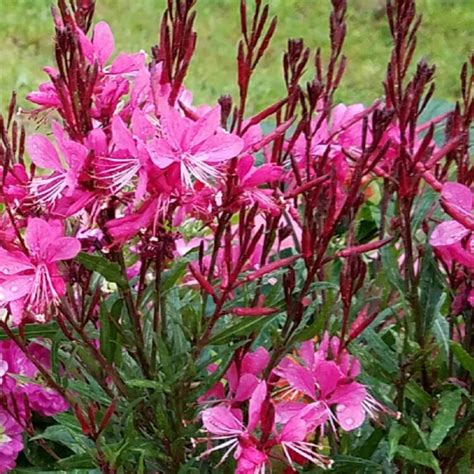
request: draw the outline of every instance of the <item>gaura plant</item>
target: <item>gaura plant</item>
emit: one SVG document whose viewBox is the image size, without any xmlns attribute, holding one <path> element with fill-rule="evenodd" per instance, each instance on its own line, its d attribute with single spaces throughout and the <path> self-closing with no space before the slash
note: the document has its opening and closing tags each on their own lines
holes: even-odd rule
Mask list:
<svg viewBox="0 0 474 474">
<path fill-rule="evenodd" d="M 253 116 L 247 113 L 252 75 L 270 44 L 277 23 L 261 0 L 240 2 L 241 36 L 237 49 L 238 97 L 221 96 L 215 104 L 195 104 L 184 82 L 196 45 L 194 0 L 168 0 L 156 44 L 149 53 L 115 53 L 113 35 L 106 22 L 93 23 L 94 0 L 59 0 L 53 10 L 55 67 L 44 67 L 49 80 L 27 96 L 33 107 L 22 114 L 39 123 L 37 133 L 27 134 L 17 118 L 15 96 L 0 123 L 0 329 L 0 472 L 25 472 L 184 473 L 345 472 L 376 473 L 469 472 L 473 443 L 473 406 L 474 206 L 469 134 L 473 116 L 473 56 L 461 69 L 460 100 L 453 106 L 434 101 L 434 68 L 422 60 L 413 66 L 419 22 L 414 0 L 388 0 L 387 17 L 393 46 L 380 99 L 370 105 L 337 103 L 336 94 L 345 70 L 346 0 L 333 0 L 329 21 L 330 51 L 312 53 L 300 39 L 289 40 L 282 62 L 286 95 Z"/>
</svg>

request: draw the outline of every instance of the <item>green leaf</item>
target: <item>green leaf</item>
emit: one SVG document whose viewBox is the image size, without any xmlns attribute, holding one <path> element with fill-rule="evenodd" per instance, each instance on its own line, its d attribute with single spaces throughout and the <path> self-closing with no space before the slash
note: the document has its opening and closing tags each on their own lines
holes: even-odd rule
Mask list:
<svg viewBox="0 0 474 474">
<path fill-rule="evenodd" d="M 120 317 L 123 305 L 123 301 L 119 300 L 114 303 L 109 313 L 106 305 L 102 304 L 100 308 L 100 312 L 99 316 L 100 320 L 100 334 L 99 338 L 100 342 L 100 350 L 106 359 L 111 363 L 117 362 L 121 352 L 121 348 L 118 331 L 116 325 L 110 320 L 118 321 Z"/>
<path fill-rule="evenodd" d="M 163 273 L 161 282 L 160 286 L 162 292 L 168 291 L 175 286 L 178 281 L 185 275 L 188 265 L 191 259 L 184 258 L 179 260 L 171 266 L 171 268 Z"/>
<path fill-rule="evenodd" d="M 415 382 L 412 380 L 407 383 L 405 387 L 406 396 L 416 405 L 421 409 L 425 409 L 429 407 L 431 403 L 431 398 L 429 394 L 425 391 Z"/>
<path fill-rule="evenodd" d="M 103 257 L 98 255 L 89 254 L 82 252 L 75 259 L 86 268 L 90 270 L 98 273 L 104 277 L 109 282 L 117 284 L 120 288 L 126 287 L 128 283 L 124 277 L 118 264 L 110 261 Z"/>
<path fill-rule="evenodd" d="M 422 192 L 419 196 L 415 201 L 412 222 L 412 233 L 414 237 L 418 229 L 427 215 L 431 208 L 437 203 L 438 197 L 437 193 L 429 186 L 425 186 Z"/>
<path fill-rule="evenodd" d="M 385 435 L 385 430 L 380 428 L 376 428 L 365 441 L 363 445 L 358 448 L 357 450 L 353 451 L 356 456 L 365 459 L 371 458 Z"/>
<path fill-rule="evenodd" d="M 436 450 L 441 444 L 450 430 L 455 425 L 456 419 L 456 415 L 462 400 L 461 392 L 458 388 L 454 390 L 443 393 L 440 399 L 438 411 L 434 419 L 431 433 L 429 437 L 429 445 L 432 450 Z"/>
<path fill-rule="evenodd" d="M 430 329 L 433 320 L 436 315 L 439 314 L 440 304 L 439 304 L 443 293 L 444 287 L 438 275 L 438 268 L 432 256 L 432 251 L 427 248 L 422 260 L 422 264 L 419 287 L 420 287 L 420 303 L 423 314 L 423 322 L 425 330 Z"/>
<path fill-rule="evenodd" d="M 363 338 L 366 342 L 371 351 L 372 351 L 377 355 L 377 360 L 389 374 L 394 374 L 399 372 L 399 368 L 397 364 L 397 358 L 395 353 L 373 329 L 367 328 L 363 334 Z"/>
<path fill-rule="evenodd" d="M 464 369 L 468 371 L 473 378 L 474 376 L 474 358 L 458 343 L 451 341 L 451 348 L 456 358 Z"/>
<path fill-rule="evenodd" d="M 436 474 L 442 474 L 437 460 L 433 453 L 416 449 L 410 448 L 406 446 L 398 446 L 397 450 L 397 454 L 412 463 L 422 465 L 430 468 L 434 470 Z"/>
<path fill-rule="evenodd" d="M 32 441 L 43 439 L 55 442 L 63 445 L 67 447 L 76 454 L 84 453 L 86 446 L 93 447 L 92 441 L 80 433 L 73 431 L 66 427 L 61 425 L 54 425 L 46 428 L 43 433 L 37 435 L 31 438 Z"/>
<path fill-rule="evenodd" d="M 247 317 L 239 318 L 239 320 L 225 329 L 218 333 L 209 341 L 209 345 L 218 345 L 225 344 L 240 337 L 246 336 L 258 330 L 266 324 L 274 319 L 276 315 L 264 317 Z"/>
<path fill-rule="evenodd" d="M 23 335 L 24 333 L 26 339 L 33 339 L 39 337 L 48 338 L 52 338 L 57 335 L 61 333 L 58 326 L 56 322 L 52 322 L 45 324 L 36 324 L 26 325 L 23 330 Z M 9 338 L 2 330 L 0 333 L 0 340 L 5 340 Z M 19 330 L 11 328 L 12 332 L 17 335 Z"/>
<path fill-rule="evenodd" d="M 135 388 L 157 389 L 163 391 L 166 387 L 161 383 L 157 381 L 152 380 L 132 379 L 126 381 L 126 385 Z"/>
<path fill-rule="evenodd" d="M 334 458 L 335 463 L 333 467 L 330 472 L 337 473 L 356 473 L 369 472 L 373 474 L 379 473 L 383 471 L 382 467 L 377 463 L 370 460 L 358 457 L 346 455 L 339 455 Z"/>
<path fill-rule="evenodd" d="M 445 362 L 447 362 L 449 358 L 450 345 L 449 336 L 449 324 L 444 316 L 442 316 L 439 312 L 435 315 L 432 326 L 432 331 L 437 343 L 441 350 Z"/>
<path fill-rule="evenodd" d="M 56 465 L 58 468 L 67 470 L 68 472 L 73 469 L 81 469 L 94 468 L 96 467 L 96 463 L 92 455 L 87 453 L 75 455 L 57 461 Z"/>
<path fill-rule="evenodd" d="M 381 260 L 382 262 L 383 270 L 390 284 L 403 296 L 406 292 L 405 285 L 403 280 L 400 274 L 399 267 L 398 257 L 396 249 L 392 246 L 387 245 L 380 249 Z"/>
<path fill-rule="evenodd" d="M 407 433 L 407 429 L 398 423 L 392 423 L 389 432 L 388 436 L 389 450 L 388 452 L 389 460 L 392 460 L 397 450 L 400 439 Z"/>
</svg>

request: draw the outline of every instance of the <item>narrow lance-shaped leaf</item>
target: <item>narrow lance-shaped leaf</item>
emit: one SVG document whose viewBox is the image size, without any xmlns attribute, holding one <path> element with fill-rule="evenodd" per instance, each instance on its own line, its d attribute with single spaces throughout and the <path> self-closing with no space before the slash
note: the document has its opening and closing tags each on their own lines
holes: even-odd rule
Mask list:
<svg viewBox="0 0 474 474">
<path fill-rule="evenodd" d="M 451 428 L 455 425 L 456 419 L 456 415 L 462 400 L 461 390 L 457 389 L 443 394 L 440 399 L 438 412 L 433 421 L 433 425 L 431 433 L 429 437 L 429 445 L 432 450 L 436 450 L 441 444 L 446 437 Z"/>
<path fill-rule="evenodd" d="M 94 271 L 102 275 L 108 282 L 115 283 L 120 287 L 124 287 L 128 284 L 123 276 L 118 264 L 109 261 L 103 257 L 97 255 L 93 255 L 82 252 L 76 257 L 77 261 L 89 270 Z"/>
</svg>

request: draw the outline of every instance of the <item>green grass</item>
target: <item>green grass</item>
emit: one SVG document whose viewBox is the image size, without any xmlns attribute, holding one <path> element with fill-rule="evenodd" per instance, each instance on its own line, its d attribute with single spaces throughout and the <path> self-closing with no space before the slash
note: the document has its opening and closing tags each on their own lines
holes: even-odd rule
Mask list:
<svg viewBox="0 0 474 474">
<path fill-rule="evenodd" d="M 0 109 L 5 109 L 11 90 L 15 88 L 21 98 L 46 78 L 40 69 L 45 65 L 52 65 L 52 24 L 49 14 L 50 0 L 1 0 L 0 35 Z M 236 94 L 235 63 L 235 52 L 239 34 L 238 0 L 198 0 L 196 26 L 198 33 L 198 47 L 186 84 L 193 92 L 197 102 L 214 102 L 221 93 Z M 422 57 L 437 65 L 437 98 L 455 100 L 458 96 L 460 68 L 473 46 L 474 0 L 418 0 L 418 8 L 424 18 L 418 40 L 417 59 Z M 349 60 L 347 73 L 338 96 L 338 100 L 369 102 L 382 94 L 382 81 L 390 48 L 390 40 L 383 10 L 383 0 L 349 0 L 348 31 L 345 52 Z M 279 27 L 267 55 L 256 73 L 251 96 L 253 109 L 257 109 L 269 103 L 282 93 L 281 58 L 288 37 L 303 37 L 310 47 L 320 46 L 327 52 L 327 31 L 329 0 L 269 0 L 272 13 L 278 15 Z M 98 0 L 96 20 L 104 19 L 110 23 L 115 33 L 117 49 L 130 52 L 140 49 L 148 50 L 157 40 L 157 29 L 165 0 Z"/>
</svg>

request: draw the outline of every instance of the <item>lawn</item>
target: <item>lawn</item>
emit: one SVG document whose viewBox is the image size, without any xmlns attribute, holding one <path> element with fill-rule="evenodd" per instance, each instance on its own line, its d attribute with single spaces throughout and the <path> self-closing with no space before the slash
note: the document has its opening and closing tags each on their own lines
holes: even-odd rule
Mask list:
<svg viewBox="0 0 474 474">
<path fill-rule="evenodd" d="M 40 69 L 45 65 L 52 64 L 52 24 L 49 17 L 50 0 L 1 0 L 0 31 L 0 72 L 1 76 L 0 109 L 4 110 L 11 90 L 15 88 L 21 98 L 45 78 Z M 199 35 L 197 52 L 186 84 L 193 90 L 197 102 L 213 102 L 222 93 L 235 94 L 235 51 L 239 33 L 238 0 L 198 0 L 196 27 Z M 458 79 L 460 67 L 473 45 L 474 0 L 419 0 L 418 7 L 424 18 L 419 36 L 417 56 L 437 65 L 437 96 L 442 99 L 455 100 L 458 93 Z M 348 33 L 345 52 L 349 60 L 347 72 L 338 99 L 344 101 L 361 101 L 367 103 L 383 93 L 381 84 L 390 47 L 390 40 L 384 15 L 383 0 L 349 0 Z M 269 52 L 255 76 L 252 94 L 254 108 L 259 108 L 273 100 L 282 91 L 281 66 L 282 51 L 288 37 L 303 37 L 311 48 L 320 46 L 327 51 L 327 19 L 330 0 L 269 0 L 272 13 L 278 16 L 279 25 Z M 139 49 L 147 49 L 156 42 L 156 33 L 165 0 L 98 0 L 96 20 L 104 19 L 110 23 L 115 33 L 118 50 L 133 51 Z"/>
</svg>

